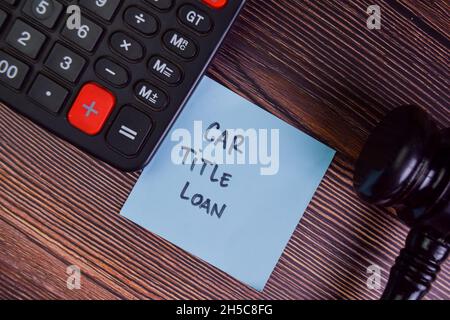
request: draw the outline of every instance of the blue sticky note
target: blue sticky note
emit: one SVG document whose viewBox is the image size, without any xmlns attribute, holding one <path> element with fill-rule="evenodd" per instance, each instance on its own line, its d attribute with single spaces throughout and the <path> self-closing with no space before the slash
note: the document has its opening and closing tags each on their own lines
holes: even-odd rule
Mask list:
<svg viewBox="0 0 450 320">
<path fill-rule="evenodd" d="M 136 223 L 260 291 L 263 289 L 331 162 L 335 154 L 333 150 L 277 118 L 212 80 L 205 77 L 201 82 L 169 134 L 153 159 L 144 171 L 123 208 L 121 214 Z"/>
</svg>

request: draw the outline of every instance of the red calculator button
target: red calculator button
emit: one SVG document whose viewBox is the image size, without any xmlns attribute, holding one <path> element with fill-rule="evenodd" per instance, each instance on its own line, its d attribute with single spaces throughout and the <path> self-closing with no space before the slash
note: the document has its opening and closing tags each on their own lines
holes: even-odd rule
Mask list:
<svg viewBox="0 0 450 320">
<path fill-rule="evenodd" d="M 213 8 L 218 9 L 222 8 L 227 4 L 228 0 L 203 0 L 203 2 Z"/>
<path fill-rule="evenodd" d="M 116 100 L 113 94 L 98 85 L 94 83 L 89 83 L 84 85 L 74 103 L 68 115 L 69 123 L 83 132 L 89 135 L 95 135 L 100 132 L 112 111 L 115 105 Z"/>
</svg>

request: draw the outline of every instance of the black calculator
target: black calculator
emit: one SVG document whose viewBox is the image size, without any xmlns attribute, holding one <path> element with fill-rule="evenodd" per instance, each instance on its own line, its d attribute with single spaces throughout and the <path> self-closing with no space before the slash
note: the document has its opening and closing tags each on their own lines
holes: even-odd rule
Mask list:
<svg viewBox="0 0 450 320">
<path fill-rule="evenodd" d="M 102 160 L 124 171 L 134 171 L 143 168 L 149 161 L 187 101 L 244 4 L 245 0 L 80 0 L 76 1 L 54 0 L 0 0 L 0 101 L 66 140 Z"/>
</svg>

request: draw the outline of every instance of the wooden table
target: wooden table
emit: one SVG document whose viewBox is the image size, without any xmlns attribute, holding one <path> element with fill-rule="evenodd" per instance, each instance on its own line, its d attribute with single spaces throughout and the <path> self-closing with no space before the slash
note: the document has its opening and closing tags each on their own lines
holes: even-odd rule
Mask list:
<svg viewBox="0 0 450 320">
<path fill-rule="evenodd" d="M 94 159 L 43 130 L 4 106 L 0 106 L 0 298 L 90 299 L 378 299 L 381 290 L 368 290 L 366 268 L 373 263 L 383 267 L 383 287 L 389 270 L 403 243 L 407 232 L 391 212 L 368 206 L 360 202 L 351 189 L 353 164 L 369 132 L 388 111 L 402 104 L 417 104 L 427 109 L 443 127 L 450 125 L 449 96 L 449 3 L 445 1 L 368 0 L 338 1 L 305 1 L 251 0 L 234 27 L 226 42 L 209 70 L 210 76 L 284 120 L 338 150 L 337 156 L 263 292 L 259 293 L 158 237 L 119 216 L 119 212 L 139 174 L 124 174 Z M 434 299 L 450 299 L 450 266 L 447 262 L 428 297 Z M 382 7 L 382 30 L 368 30 L 366 8 L 375 2 Z M 76 264 L 82 269 L 82 291 L 66 289 L 66 268 Z"/>
</svg>

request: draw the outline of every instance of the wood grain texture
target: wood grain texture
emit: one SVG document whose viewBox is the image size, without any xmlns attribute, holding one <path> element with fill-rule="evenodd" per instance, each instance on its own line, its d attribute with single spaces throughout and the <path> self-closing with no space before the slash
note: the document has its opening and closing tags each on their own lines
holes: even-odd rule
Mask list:
<svg viewBox="0 0 450 320">
<path fill-rule="evenodd" d="M 403 244 L 407 231 L 396 219 L 392 212 L 365 205 L 357 199 L 351 188 L 353 163 L 370 131 L 388 111 L 399 105 L 413 103 L 426 108 L 443 127 L 450 125 L 449 90 L 449 1 L 365 1 L 300 1 L 250 0 L 209 70 L 209 75 L 282 119 L 337 149 L 338 154 L 291 240 L 264 291 L 259 293 L 149 232 L 119 216 L 119 212 L 139 174 L 124 174 L 92 158 L 43 130 L 0 104 L 0 298 L 41 299 L 309 299 L 377 299 L 382 291 L 369 291 L 366 286 L 366 268 L 375 262 L 383 268 L 383 286 L 389 269 Z M 427 299 L 450 299 L 450 266 L 447 262 Z M 382 7 L 383 18 L 382 31 L 371 31 L 366 28 L 366 8 L 375 2 Z M 83 271 L 82 290 L 69 291 L 66 287 L 66 266 L 77 264 Z"/>
</svg>

